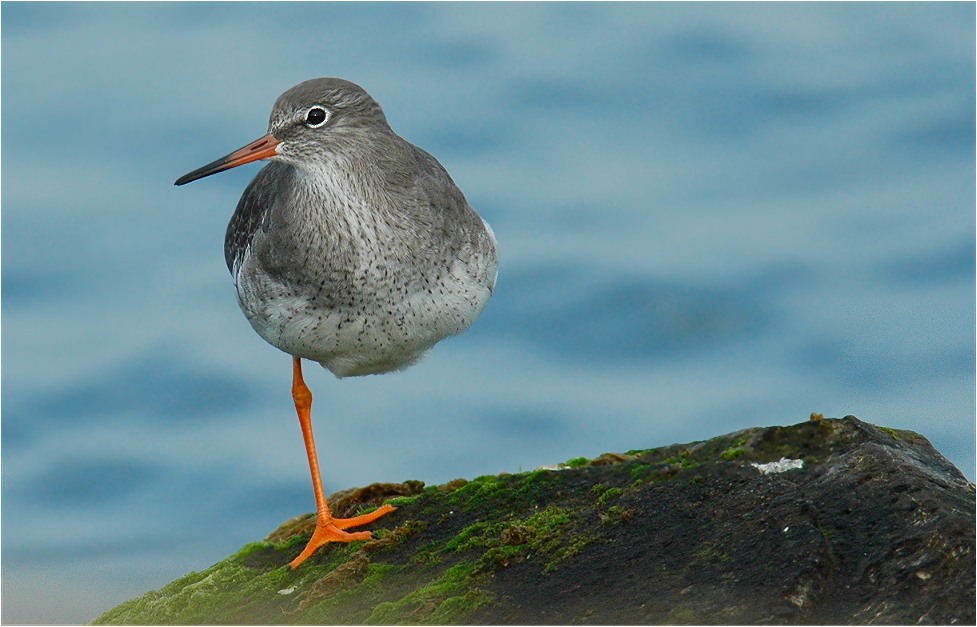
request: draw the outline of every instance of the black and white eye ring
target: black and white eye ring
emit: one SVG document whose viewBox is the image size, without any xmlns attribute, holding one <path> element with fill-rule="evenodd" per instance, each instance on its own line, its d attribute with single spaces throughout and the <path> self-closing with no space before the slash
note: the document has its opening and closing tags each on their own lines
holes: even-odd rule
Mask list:
<svg viewBox="0 0 977 627">
<path fill-rule="evenodd" d="M 309 109 L 306 115 L 305 120 L 306 125 L 310 128 L 318 128 L 324 125 L 329 120 L 330 114 L 328 110 L 321 106 L 316 105 Z"/>
</svg>

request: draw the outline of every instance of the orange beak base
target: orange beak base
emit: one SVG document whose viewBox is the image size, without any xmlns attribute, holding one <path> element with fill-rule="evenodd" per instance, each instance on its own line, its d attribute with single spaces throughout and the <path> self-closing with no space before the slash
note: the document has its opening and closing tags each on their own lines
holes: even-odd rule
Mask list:
<svg viewBox="0 0 977 627">
<path fill-rule="evenodd" d="M 279 140 L 270 133 L 245 146 L 215 161 L 185 175 L 176 180 L 175 185 L 180 186 L 205 177 L 251 162 L 272 157 L 277 154 L 277 148 L 280 144 Z"/>
</svg>

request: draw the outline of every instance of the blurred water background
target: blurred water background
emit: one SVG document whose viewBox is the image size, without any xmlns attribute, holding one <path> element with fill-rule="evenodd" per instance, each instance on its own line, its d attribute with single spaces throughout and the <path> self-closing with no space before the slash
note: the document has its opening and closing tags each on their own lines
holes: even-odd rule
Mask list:
<svg viewBox="0 0 977 627">
<path fill-rule="evenodd" d="M 430 483 L 557 463 L 572 457 L 694 441 L 753 426 L 798 423 L 815 411 L 923 433 L 971 479 L 975 476 L 975 4 L 112 4 L 2 4 L 2 622 L 85 622 L 123 600 L 208 566 L 314 505 L 300 433 L 290 400 L 290 358 L 260 340 L 239 312 L 222 255 L 224 226 L 257 164 L 178 188 L 175 178 L 263 134 L 274 98 L 298 81 L 336 75 L 361 83 L 383 106 L 395 131 L 436 155 L 499 236 L 502 264 L 496 295 L 469 333 L 441 344 L 423 363 L 402 374 L 338 381 L 321 368 L 306 368 L 327 489 L 414 478 Z"/>
</svg>

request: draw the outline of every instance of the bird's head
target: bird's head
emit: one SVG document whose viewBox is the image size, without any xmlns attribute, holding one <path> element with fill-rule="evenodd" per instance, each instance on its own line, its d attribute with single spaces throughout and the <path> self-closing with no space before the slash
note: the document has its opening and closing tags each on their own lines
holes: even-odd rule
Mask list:
<svg viewBox="0 0 977 627">
<path fill-rule="evenodd" d="M 305 164 L 315 163 L 341 151 L 347 146 L 363 141 L 370 133 L 390 130 L 381 106 L 364 90 L 354 83 L 338 78 L 318 78 L 301 83 L 283 93 L 274 104 L 269 121 L 268 134 L 235 151 L 178 179 L 175 185 L 182 185 L 256 160 L 271 159 L 286 162 L 301 168 Z"/>
</svg>

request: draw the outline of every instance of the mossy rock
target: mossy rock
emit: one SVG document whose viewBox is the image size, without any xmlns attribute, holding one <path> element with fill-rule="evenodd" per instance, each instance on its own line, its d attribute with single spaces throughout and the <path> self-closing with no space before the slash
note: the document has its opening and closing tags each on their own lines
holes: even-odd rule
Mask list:
<svg viewBox="0 0 977 627">
<path fill-rule="evenodd" d="M 840 419 L 813 419 L 794 426 L 751 429 L 705 441 L 569 461 L 548 469 L 463 480 L 426 488 L 420 482 L 377 484 L 331 496 L 334 512 L 342 517 L 389 501 L 399 509 L 374 523 L 374 540 L 325 547 L 293 572 L 288 566 L 312 532 L 311 514 L 287 521 L 277 531 L 200 573 L 193 573 L 104 613 L 95 624 L 366 624 L 741 623 L 975 623 L 975 488 L 918 433 L 873 427 L 850 416 Z"/>
</svg>

